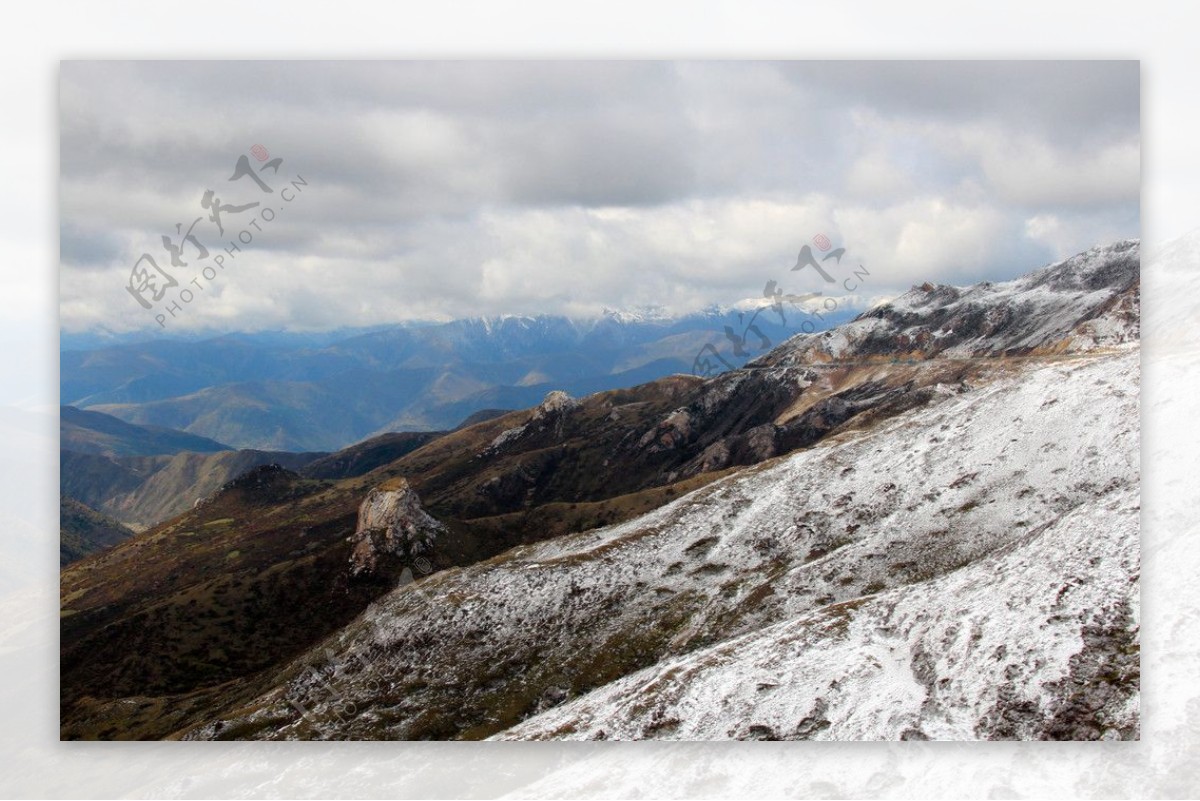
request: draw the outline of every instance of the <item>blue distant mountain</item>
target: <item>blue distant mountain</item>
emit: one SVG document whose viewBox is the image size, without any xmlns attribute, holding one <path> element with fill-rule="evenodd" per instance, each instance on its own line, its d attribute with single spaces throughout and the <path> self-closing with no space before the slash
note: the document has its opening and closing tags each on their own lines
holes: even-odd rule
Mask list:
<svg viewBox="0 0 1200 801">
<path fill-rule="evenodd" d="M 675 373 L 720 372 L 740 365 L 799 332 L 801 320 L 815 320 L 793 312 L 782 319 L 771 309 L 743 311 L 715 307 L 676 318 L 656 310 L 610 311 L 587 321 L 552 315 L 483 317 L 419 325 L 408 324 L 320 333 L 263 332 L 226 334 L 202 339 L 171 338 L 87 347 L 87 336 L 64 336 L 60 377 L 61 403 L 108 414 L 128 422 L 176 429 L 240 448 L 301 451 L 333 451 L 381 432 L 447 430 L 481 409 L 525 408 L 539 402 L 549 390 L 560 389 L 576 395 L 636 385 Z M 815 321 L 821 329 L 850 318 L 851 311 Z"/>
</svg>

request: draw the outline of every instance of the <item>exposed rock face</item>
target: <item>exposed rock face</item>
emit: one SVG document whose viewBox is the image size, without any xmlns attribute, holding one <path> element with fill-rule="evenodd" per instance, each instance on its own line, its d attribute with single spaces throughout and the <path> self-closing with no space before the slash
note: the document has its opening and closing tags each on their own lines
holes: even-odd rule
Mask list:
<svg viewBox="0 0 1200 801">
<path fill-rule="evenodd" d="M 692 436 L 691 417 L 687 409 L 683 408 L 674 411 L 654 428 L 646 432 L 639 440 L 638 447 L 646 449 L 651 453 L 676 448 L 686 443 Z"/>
<path fill-rule="evenodd" d="M 528 421 L 522 425 L 506 430 L 495 438 L 484 453 L 493 453 L 507 445 L 515 442 L 527 434 L 532 434 L 544 431 L 553 426 L 556 437 L 562 438 L 564 420 L 567 414 L 579 406 L 579 401 L 562 390 L 553 390 L 547 394 L 541 404 L 534 408 Z"/>
<path fill-rule="evenodd" d="M 541 404 L 535 409 L 533 420 L 539 420 L 557 414 L 564 413 L 578 405 L 578 401 L 564 391 L 555 390 L 548 393 Z"/>
<path fill-rule="evenodd" d="M 670 476 L 685 477 L 738 465 L 748 465 L 813 444 L 852 421 L 869 422 L 920 407 L 945 388 L 975 383 L 976 371 L 1007 357 L 1078 355 L 1137 343 L 1140 333 L 1139 242 L 1130 240 L 1099 247 L 1012 281 L 956 287 L 926 283 L 836 329 L 796 336 L 741 369 L 711 378 L 689 404 L 670 413 L 625 446 L 645 458 L 677 459 Z M 887 369 L 887 361 L 913 365 L 924 362 L 928 370 Z"/>
<path fill-rule="evenodd" d="M 388 564 L 416 568 L 417 572 L 428 573 L 432 566 L 430 558 L 435 540 L 445 527 L 421 508 L 418 496 L 405 479 L 399 478 L 390 481 L 370 491 L 360 507 L 357 527 L 351 539 L 354 545 L 350 561 L 351 576 L 373 575 Z"/>
</svg>

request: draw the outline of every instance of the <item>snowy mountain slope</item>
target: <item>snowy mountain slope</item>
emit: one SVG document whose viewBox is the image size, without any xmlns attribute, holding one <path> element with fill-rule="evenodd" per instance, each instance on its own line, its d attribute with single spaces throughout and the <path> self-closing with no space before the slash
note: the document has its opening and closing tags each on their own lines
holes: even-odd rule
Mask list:
<svg viewBox="0 0 1200 801">
<path fill-rule="evenodd" d="M 782 366 L 875 357 L 926 358 L 936 355 L 951 357 L 1069 352 L 1111 347 L 1139 339 L 1140 242 L 1126 240 L 1089 250 L 1016 279 L 999 283 L 986 282 L 968 287 L 925 284 L 887 303 L 863 314 L 851 322 L 828 331 L 797 336 L 755 363 Z"/>
<path fill-rule="evenodd" d="M 1138 350 L 1128 347 L 1045 364 L 997 359 L 986 382 L 962 393 L 944 386 L 927 406 L 730 477 L 625 524 L 522 547 L 480 564 L 439 573 L 386 595 L 350 626 L 258 688 L 260 698 L 185 736 L 264 738 L 480 738 L 510 730 L 504 736 L 734 737 L 811 736 L 853 739 L 879 737 L 1130 736 L 1136 735 L 1136 512 L 1138 476 Z M 838 681 L 840 690 L 820 696 L 797 685 L 815 677 Z M 694 692 L 660 679 L 673 671 L 694 676 Z M 1100 724 L 1076 725 L 1070 710 L 1082 708 Z M 740 673 L 755 676 L 753 688 L 727 681 Z M 822 666 L 821 652 L 851 661 Z M 982 671 L 985 645 L 996 664 Z M 871 655 L 880 667 L 854 661 Z M 1061 606 L 1047 613 L 1049 596 Z"/>
<path fill-rule="evenodd" d="M 686 477 L 731 466 L 753 464 L 812 444 L 829 433 L 922 406 L 939 386 L 979 385 L 998 358 L 1061 356 L 1113 348 L 1140 340 L 1140 247 L 1137 241 L 1124 241 L 1103 247 L 1097 247 L 1013 281 L 962 288 L 925 285 L 826 332 L 795 336 L 740 370 L 730 370 L 705 383 L 697 395 L 661 419 L 655 428 L 630 444 L 648 455 L 666 450 L 684 456 L 675 475 Z"/>
<path fill-rule="evenodd" d="M 859 740 L 934 739 L 1132 739 L 1138 733 L 1138 667 L 1137 592 L 1138 492 L 1128 487 L 1079 506 L 991 556 L 931 581 L 817 610 L 691 654 L 670 659 L 507 730 L 498 739 L 640 739 L 651 736 L 703 740 L 734 738 Z"/>
</svg>

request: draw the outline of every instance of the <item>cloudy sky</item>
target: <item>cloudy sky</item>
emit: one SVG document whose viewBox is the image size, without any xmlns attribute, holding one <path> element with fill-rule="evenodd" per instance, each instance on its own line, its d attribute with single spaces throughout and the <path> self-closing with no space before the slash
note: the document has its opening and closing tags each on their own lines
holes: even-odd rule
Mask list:
<svg viewBox="0 0 1200 801">
<path fill-rule="evenodd" d="M 61 67 L 61 325 L 65 331 L 161 329 L 154 316 L 179 303 L 165 330 L 317 329 L 504 313 L 589 315 L 603 308 L 660 305 L 677 313 L 754 297 L 773 278 L 787 291 L 836 293 L 812 270 L 790 271 L 800 248 L 822 233 L 871 274 L 848 304 L 865 304 L 925 281 L 960 283 L 1009 278 L 1104 241 L 1139 236 L 1139 68 L 1133 62 L 66 62 Z M 143 253 L 178 282 L 145 310 L 126 288 Z M 191 230 L 208 255 L 185 243 L 174 266 L 162 238 L 177 243 Z M 223 236 L 202 202 L 210 189 L 222 207 Z M 247 175 L 230 181 L 242 156 L 269 193 Z M 252 239 L 231 256 L 223 250 L 244 230 Z"/>
</svg>

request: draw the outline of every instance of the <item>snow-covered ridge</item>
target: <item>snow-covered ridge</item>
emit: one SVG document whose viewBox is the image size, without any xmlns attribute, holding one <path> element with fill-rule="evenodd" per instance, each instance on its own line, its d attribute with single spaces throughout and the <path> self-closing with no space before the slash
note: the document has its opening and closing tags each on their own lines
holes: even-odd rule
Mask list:
<svg viewBox="0 0 1200 801">
<path fill-rule="evenodd" d="M 960 570 L 924 583 L 822 608 L 690 654 L 671 658 L 509 729 L 495 739 L 788 739 L 863 740 L 928 739 L 1135 739 L 1138 734 L 1138 490 L 1123 487 L 1041 525 L 1021 541 Z"/>
<path fill-rule="evenodd" d="M 240 736 L 273 738 L 546 737 L 811 737 L 818 738 L 1131 737 L 1137 734 L 1137 623 L 1138 351 L 1014 367 L 998 364 L 993 381 L 961 394 L 947 393 L 925 407 L 731 477 L 627 523 L 515 549 L 483 564 L 444 572 L 395 591 L 280 677 L 279 685 L 243 712 L 189 734 L 212 738 L 233 725 Z M 303 668 L 327 665 L 319 684 Z"/>
<path fill-rule="evenodd" d="M 929 358 L 940 355 L 951 357 L 1077 352 L 1122 345 L 1140 339 L 1140 243 L 1136 240 L 1126 240 L 1098 247 L 1013 280 L 999 283 L 985 282 L 968 287 L 925 284 L 862 314 L 851 322 L 825 332 L 796 336 L 758 362 L 779 365 L 860 359 L 880 356 Z"/>
<path fill-rule="evenodd" d="M 898 437 L 915 421 L 905 421 L 857 443 L 827 449 L 852 465 L 851 493 L 888 477 L 929 473 L 929 495 L 947 495 L 908 517 L 902 513 L 874 522 L 874 534 L 839 547 L 857 554 L 842 554 L 833 573 L 841 583 L 897 545 L 918 558 L 912 568 L 934 575 L 930 579 L 832 602 L 806 612 L 794 601 L 780 622 L 659 663 L 505 731 L 499 738 L 638 739 L 648 737 L 695 739 L 1128 739 L 1138 733 L 1138 611 L 1137 353 L 1080 367 L 1040 370 L 1026 382 L 995 385 L 981 398 L 966 397 L 940 405 L 928 422 L 934 432 L 957 420 L 947 439 Z M 1063 438 L 1027 437 L 1042 410 L 1060 404 L 1059 415 L 1110 405 L 1094 419 L 1057 429 L 1063 418 L 1040 420 Z M 1060 460 L 1090 422 L 1116 435 L 1111 452 L 1101 454 L 1098 441 L 1083 446 L 1084 463 Z M 946 542 L 922 554 L 921 532 L 932 520 L 950 526 L 936 534 Z M 1012 468 L 1056 452 L 1043 472 Z M 777 482 L 771 501 L 782 502 L 779 490 L 804 490 L 802 482 Z M 814 470 L 818 449 L 790 461 Z M 944 560 L 963 562 L 958 570 L 934 567 L 939 549 Z M 890 441 L 913 452 L 907 457 L 877 446 Z M 812 567 L 789 568 L 777 589 Z M 982 468 L 945 484 L 954 469 Z M 962 506 L 952 491 L 974 485 Z M 889 482 L 878 489 L 879 496 L 902 490 Z M 1055 486 L 1068 490 L 1042 505 Z"/>
</svg>

